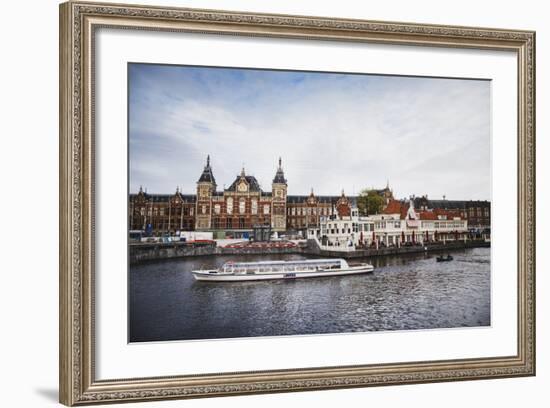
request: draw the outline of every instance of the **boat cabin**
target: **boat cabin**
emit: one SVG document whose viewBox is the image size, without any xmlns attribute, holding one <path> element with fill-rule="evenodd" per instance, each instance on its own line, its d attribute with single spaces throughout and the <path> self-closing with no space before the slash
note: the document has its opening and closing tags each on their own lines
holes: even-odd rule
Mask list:
<svg viewBox="0 0 550 408">
<path fill-rule="evenodd" d="M 348 268 L 347 262 L 342 259 L 317 259 L 314 260 L 280 261 L 248 262 L 227 262 L 223 264 L 219 271 L 225 274 L 260 274 L 265 273 L 296 272 L 307 271 L 328 270 Z"/>
</svg>

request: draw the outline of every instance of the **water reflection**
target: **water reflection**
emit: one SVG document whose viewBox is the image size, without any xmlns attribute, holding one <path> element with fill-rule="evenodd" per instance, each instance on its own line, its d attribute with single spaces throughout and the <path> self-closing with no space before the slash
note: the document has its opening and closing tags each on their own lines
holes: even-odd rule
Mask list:
<svg viewBox="0 0 550 408">
<path fill-rule="evenodd" d="M 227 283 L 197 282 L 189 272 L 194 269 L 217 267 L 229 260 L 238 261 L 266 260 L 261 256 L 219 256 L 190 258 L 132 266 L 130 270 L 130 341 L 150 341 L 311 334 L 369 331 L 484 326 L 490 325 L 490 248 L 477 248 L 453 252 L 454 261 L 441 263 L 435 261 L 435 254 L 415 254 L 374 258 L 367 260 L 376 267 L 374 274 L 284 281 L 235 282 Z M 280 255 L 269 258 L 290 260 L 307 258 L 301 255 Z"/>
</svg>

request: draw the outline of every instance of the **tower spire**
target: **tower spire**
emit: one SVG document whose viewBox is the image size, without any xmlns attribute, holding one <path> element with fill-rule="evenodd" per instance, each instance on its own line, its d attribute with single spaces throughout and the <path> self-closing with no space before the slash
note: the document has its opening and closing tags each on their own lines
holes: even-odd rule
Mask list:
<svg viewBox="0 0 550 408">
<path fill-rule="evenodd" d="M 282 160 L 280 156 L 278 162 L 278 167 L 274 178 L 273 181 L 273 183 L 282 184 L 286 184 L 287 180 L 285 179 L 284 172 L 282 168 Z"/>
<path fill-rule="evenodd" d="M 212 183 L 215 188 L 216 183 L 210 164 L 210 156 L 208 153 L 207 157 L 206 164 L 202 173 L 198 181 L 199 182 L 201 182 Z"/>
</svg>

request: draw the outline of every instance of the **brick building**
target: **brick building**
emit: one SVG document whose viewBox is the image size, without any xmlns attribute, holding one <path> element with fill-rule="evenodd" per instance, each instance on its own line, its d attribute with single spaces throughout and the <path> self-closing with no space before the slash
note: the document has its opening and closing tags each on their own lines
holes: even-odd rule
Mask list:
<svg viewBox="0 0 550 408">
<path fill-rule="evenodd" d="M 269 226 L 272 231 L 281 232 L 289 230 L 304 230 L 309 226 L 318 226 L 320 217 L 333 215 L 348 216 L 356 201 L 356 197 L 348 197 L 343 193 L 339 196 L 316 196 L 313 191 L 308 195 L 287 196 L 288 186 L 280 159 L 269 191 L 263 191 L 256 177 L 246 174 L 244 167 L 228 188 L 218 191 L 209 155 L 203 170 L 197 181 L 196 194 L 182 194 L 177 188 L 175 194 L 149 194 L 141 188 L 137 194 L 129 194 L 129 222 L 130 230 L 148 230 L 154 233 L 173 233 L 187 230 L 216 231 L 237 237 L 248 236 L 256 226 Z"/>
<path fill-rule="evenodd" d="M 141 188 L 136 195 L 130 195 L 129 206 L 129 224 L 131 230 L 147 230 L 148 228 L 154 231 L 186 230 L 190 231 L 195 229 L 195 210 L 196 204 L 194 195 L 183 194 L 177 189 L 173 195 L 167 194 L 149 194 Z"/>
<path fill-rule="evenodd" d="M 178 189 L 172 194 L 149 194 L 141 188 L 137 194 L 129 194 L 129 230 L 142 230 L 155 234 L 173 234 L 177 231 L 215 231 L 217 236 L 247 237 L 251 235 L 255 228 L 262 226 L 276 232 L 295 231 L 303 231 L 320 226 L 321 217 L 349 217 L 353 209 L 357 208 L 357 196 L 346 196 L 343 190 L 339 196 L 315 195 L 313 188 L 309 195 L 287 195 L 288 185 L 280 158 L 269 191 L 263 191 L 256 177 L 246 174 L 244 167 L 227 189 L 218 190 L 209 156 L 196 184 L 196 194 L 184 194 Z M 424 196 L 413 199 L 415 208 L 435 214 L 440 210 L 468 220 L 468 228 L 490 229 L 490 201 L 480 201 L 429 200 Z M 384 212 L 388 213 L 386 208 L 397 205 L 389 185 L 382 189 L 375 190 L 385 201 Z"/>
<path fill-rule="evenodd" d="M 416 197 L 414 201 L 416 208 L 428 210 L 434 210 L 434 209 L 454 211 L 461 217 L 468 221 L 468 228 L 473 229 L 478 229 L 482 230 L 486 229 L 490 229 L 491 223 L 491 205 L 490 201 L 482 200 L 429 200 L 427 196 L 420 197 Z"/>
</svg>

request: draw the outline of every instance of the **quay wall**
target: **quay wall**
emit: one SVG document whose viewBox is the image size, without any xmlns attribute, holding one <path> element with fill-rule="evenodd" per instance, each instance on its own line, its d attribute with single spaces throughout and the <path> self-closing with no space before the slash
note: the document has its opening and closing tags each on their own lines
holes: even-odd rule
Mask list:
<svg viewBox="0 0 550 408">
<path fill-rule="evenodd" d="M 460 249 L 482 247 L 490 247 L 490 243 L 483 240 L 457 241 L 459 242 L 450 241 L 444 243 L 433 243 L 422 245 L 395 247 L 386 247 L 362 249 L 350 251 L 342 251 L 321 249 L 315 240 L 308 240 L 308 244 L 306 253 L 324 256 L 347 258 L 358 258 L 378 256 L 397 255 L 410 253 L 433 252 L 438 252 L 456 249 Z"/>
<path fill-rule="evenodd" d="M 447 251 L 448 250 L 481 247 L 490 247 L 490 243 L 481 240 L 462 242 L 432 243 L 425 246 L 419 246 L 384 248 L 377 249 L 373 248 L 350 251 L 338 251 L 321 249 L 314 240 L 308 240 L 307 246 L 299 246 L 292 248 L 228 248 L 209 246 L 199 246 L 195 247 L 179 243 L 155 243 L 131 244 L 129 248 L 129 264 L 135 264 L 150 261 L 197 256 L 226 255 L 238 255 L 249 254 L 253 255 L 284 254 L 303 254 L 345 258 L 358 258 L 378 256 L 396 255 L 410 253 Z"/>
<path fill-rule="evenodd" d="M 229 248 L 209 246 L 198 246 L 196 247 L 179 243 L 148 243 L 146 244 L 131 244 L 129 248 L 129 260 L 130 264 L 135 264 L 148 261 L 177 258 L 196 256 L 223 255 L 238 255 L 249 254 L 253 255 L 270 254 L 289 254 L 306 253 L 307 247 L 279 248 Z"/>
</svg>

